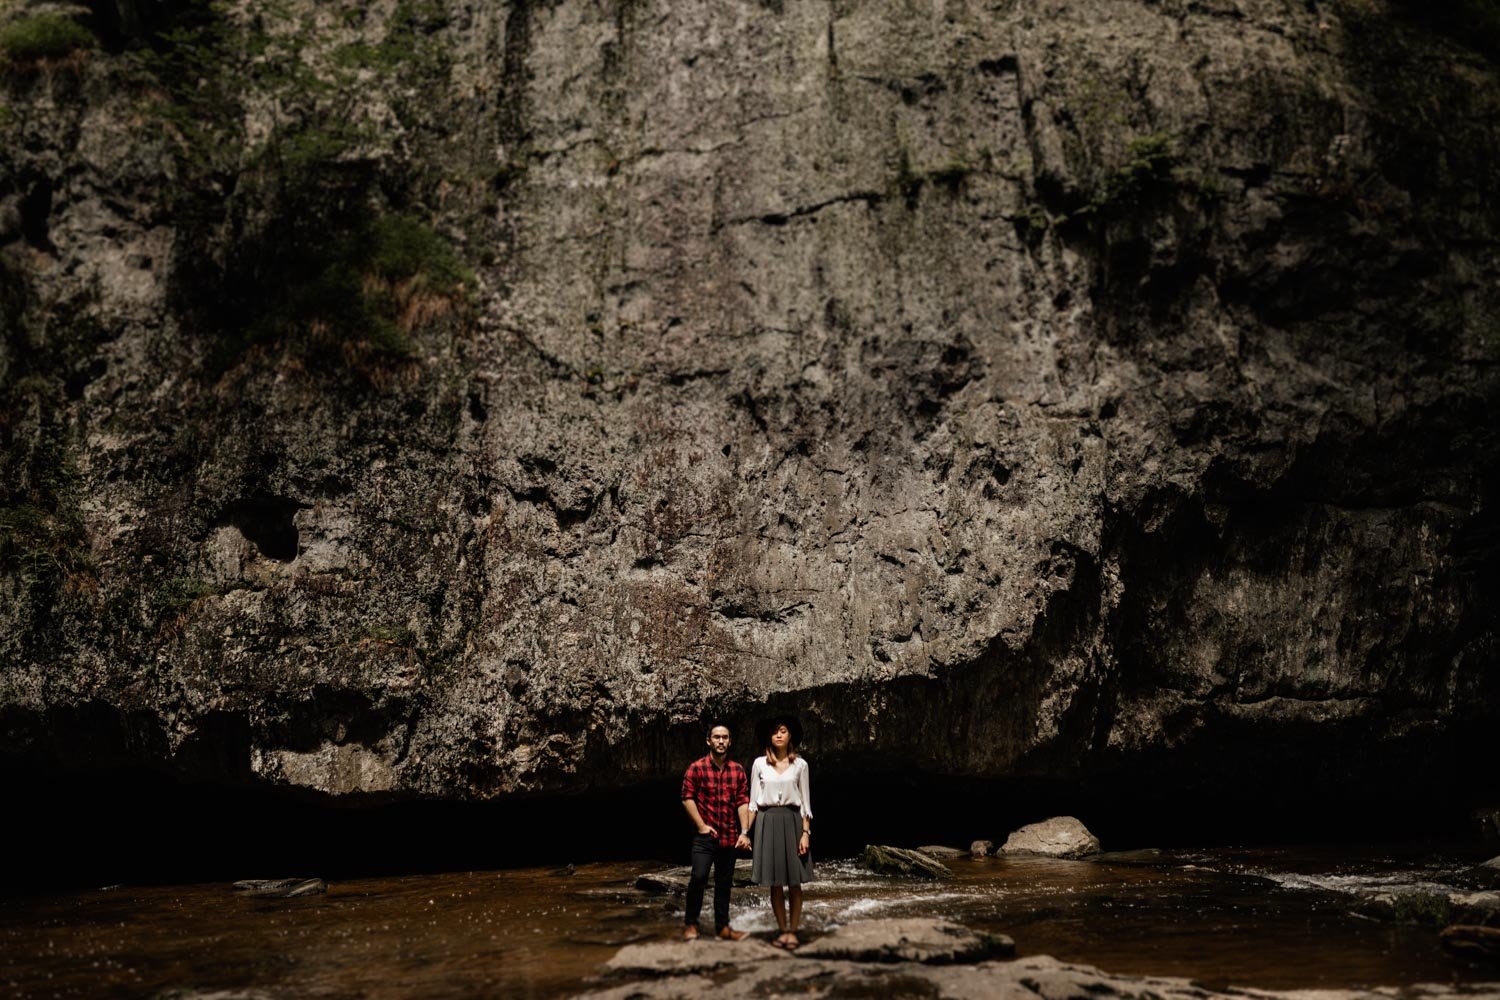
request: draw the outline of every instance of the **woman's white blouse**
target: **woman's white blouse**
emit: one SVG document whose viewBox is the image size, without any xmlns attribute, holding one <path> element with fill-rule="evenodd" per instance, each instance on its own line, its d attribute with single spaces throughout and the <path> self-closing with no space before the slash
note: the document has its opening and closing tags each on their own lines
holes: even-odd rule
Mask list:
<svg viewBox="0 0 1500 1000">
<path fill-rule="evenodd" d="M 810 803 L 809 768 L 804 758 L 799 755 L 783 773 L 778 773 L 762 755 L 753 761 L 749 779 L 751 799 L 749 809 L 753 812 L 763 807 L 776 806 L 798 806 L 805 818 L 812 819 L 812 814 Z"/>
</svg>

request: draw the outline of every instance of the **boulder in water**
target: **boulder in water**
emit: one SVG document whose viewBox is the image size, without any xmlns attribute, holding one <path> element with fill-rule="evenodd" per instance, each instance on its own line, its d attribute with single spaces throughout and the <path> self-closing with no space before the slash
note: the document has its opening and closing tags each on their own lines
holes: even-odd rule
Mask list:
<svg viewBox="0 0 1500 1000">
<path fill-rule="evenodd" d="M 980 839 L 972 841 L 969 853 L 971 858 L 983 858 L 991 856 L 995 853 L 995 845 L 993 841 L 985 839 Z"/>
<path fill-rule="evenodd" d="M 846 924 L 801 947 L 796 953 L 799 958 L 868 962 L 917 962 L 927 964 L 970 963 L 1014 955 L 1014 942 L 1008 937 L 977 932 L 961 925 L 933 918 L 910 918 L 857 921 Z"/>
<path fill-rule="evenodd" d="M 999 853 L 1006 855 L 1040 855 L 1058 858 L 1080 858 L 1099 853 L 1101 849 L 1100 841 L 1075 817 L 1063 816 L 1024 826 L 1010 834 Z"/>
<path fill-rule="evenodd" d="M 327 893 L 327 883 L 319 878 L 292 878 L 290 879 L 243 880 L 232 883 L 235 891 L 243 895 L 272 898 L 293 898 Z"/>
<path fill-rule="evenodd" d="M 919 852 L 938 859 L 946 859 L 965 857 L 967 852 L 957 848 L 941 845 L 927 845 L 916 848 Z"/>
<path fill-rule="evenodd" d="M 920 852 L 884 845 L 866 845 L 860 863 L 871 871 L 882 874 L 907 876 L 928 879 L 952 878 L 953 872 L 936 859 Z"/>
</svg>

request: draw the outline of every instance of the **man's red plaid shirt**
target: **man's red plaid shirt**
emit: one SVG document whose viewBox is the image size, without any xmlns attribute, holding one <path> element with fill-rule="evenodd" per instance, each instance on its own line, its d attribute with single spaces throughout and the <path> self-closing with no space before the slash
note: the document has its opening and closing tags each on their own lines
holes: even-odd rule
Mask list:
<svg viewBox="0 0 1500 1000">
<path fill-rule="evenodd" d="M 739 833 L 738 808 L 749 803 L 748 779 L 745 771 L 738 763 L 727 759 L 723 767 L 715 767 L 710 754 L 692 762 L 685 773 L 682 785 L 681 798 L 693 800 L 704 823 L 716 830 L 718 847 L 733 847 Z"/>
</svg>

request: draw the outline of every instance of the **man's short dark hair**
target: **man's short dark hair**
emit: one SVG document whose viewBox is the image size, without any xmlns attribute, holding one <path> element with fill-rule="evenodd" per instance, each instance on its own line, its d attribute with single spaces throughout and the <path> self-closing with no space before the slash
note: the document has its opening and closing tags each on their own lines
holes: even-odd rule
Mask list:
<svg viewBox="0 0 1500 1000">
<path fill-rule="evenodd" d="M 732 739 L 733 731 L 732 727 L 728 722 L 721 719 L 713 719 L 709 721 L 705 730 L 705 737 L 711 737 L 714 729 L 722 727 L 729 731 Z"/>
</svg>

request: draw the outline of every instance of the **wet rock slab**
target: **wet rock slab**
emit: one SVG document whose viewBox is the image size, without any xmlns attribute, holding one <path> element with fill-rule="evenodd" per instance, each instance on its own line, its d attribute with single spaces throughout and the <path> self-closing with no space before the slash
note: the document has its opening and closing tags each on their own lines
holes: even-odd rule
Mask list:
<svg viewBox="0 0 1500 1000">
<path fill-rule="evenodd" d="M 233 883 L 234 890 L 240 895 L 271 898 L 293 898 L 324 894 L 327 890 L 327 884 L 321 878 L 292 878 L 288 879 L 261 879 L 243 880 Z"/>
<path fill-rule="evenodd" d="M 871 871 L 880 874 L 904 876 L 933 880 L 951 878 L 953 872 L 935 858 L 917 851 L 883 845 L 866 845 L 861 858 L 861 865 Z"/>
<path fill-rule="evenodd" d="M 914 849 L 921 853 L 940 860 L 967 857 L 970 853 L 959 848 L 943 845 L 924 845 Z"/>
<path fill-rule="evenodd" d="M 989 961 L 971 965 L 930 965 L 913 962 L 871 963 L 826 960 L 800 956 L 794 961 L 744 961 L 726 975 L 727 962 L 698 971 L 603 987 L 580 995 L 599 1000 L 673 1000 L 713 996 L 718 1000 L 745 1000 L 775 996 L 795 996 L 808 998 L 861 997 L 940 997 L 950 1000 L 1070 1000 L 1105 996 L 1120 1000 L 1332 1000 L 1451 1000 L 1500 996 L 1500 982 L 1468 985 L 1428 984 L 1391 988 L 1276 992 L 1244 989 L 1214 991 L 1182 978 L 1119 976 L 1088 966 L 1065 963 L 1044 955 L 1008 961 Z M 720 950 L 730 952 L 744 945 L 727 945 Z"/>
<path fill-rule="evenodd" d="M 655 942 L 627 945 L 604 966 L 609 975 L 681 975 L 707 972 L 727 967 L 790 959 L 791 954 L 755 937 L 734 943 L 717 940 L 705 934 L 694 942 L 678 941 Z"/>
<path fill-rule="evenodd" d="M 961 925 L 936 918 L 862 920 L 845 925 L 801 947 L 796 953 L 798 958 L 867 962 L 916 962 L 926 964 L 956 964 L 1014 955 L 1014 942 L 1008 937 L 975 931 Z"/>
</svg>

